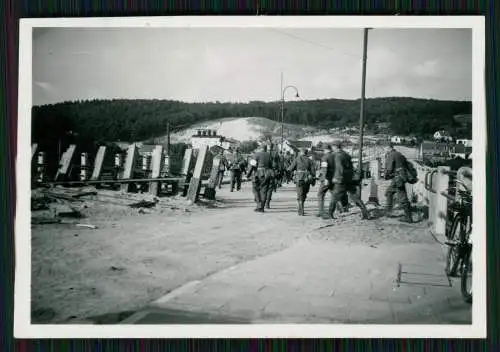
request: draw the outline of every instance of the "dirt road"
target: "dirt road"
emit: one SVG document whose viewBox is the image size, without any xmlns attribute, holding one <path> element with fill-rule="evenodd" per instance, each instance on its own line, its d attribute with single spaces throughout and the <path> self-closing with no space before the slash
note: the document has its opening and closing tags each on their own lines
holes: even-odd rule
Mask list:
<svg viewBox="0 0 500 352">
<path fill-rule="evenodd" d="M 288 247 L 310 230 L 321 225 L 316 218 L 295 216 L 294 189 L 280 190 L 270 212 L 265 214 L 255 213 L 249 184 L 244 184 L 242 191 L 230 193 L 225 186 L 218 194 L 218 201 L 208 206 L 187 206 L 183 199 L 172 200 L 172 208 L 148 209 L 144 215 L 133 209 L 113 204 L 88 201 L 88 208 L 84 211 L 87 218 L 79 221 L 96 225 L 98 229 L 87 229 L 65 224 L 32 225 L 32 322 L 63 322 L 111 312 L 135 309 L 194 279 L 200 279 L 235 264 L 282 250 Z"/>
<path fill-rule="evenodd" d="M 435 246 L 423 223 L 409 227 L 400 225 L 395 219 L 380 219 L 367 222 L 361 220 L 357 209 L 336 220 L 327 221 L 316 218 L 316 188 L 312 189 L 306 205 L 306 217 L 296 216 L 296 196 L 292 185 L 280 189 L 273 196 L 272 209 L 263 214 L 254 212 L 250 184 L 244 184 L 241 192 L 230 193 L 227 186 L 217 192 L 217 202 L 199 206 L 189 205 L 182 199 L 169 199 L 170 206 L 164 206 L 143 212 L 123 206 L 89 201 L 85 212 L 87 219 L 78 220 L 96 225 L 98 229 L 84 229 L 65 224 L 33 225 L 32 230 L 32 323 L 69 323 L 92 317 L 119 312 L 124 315 L 115 317 L 113 322 L 120 321 L 132 312 L 145 306 L 187 283 L 208 279 L 228 268 L 252 262 L 257 258 L 281 254 L 287 258 L 287 250 L 304 239 L 315 240 L 320 239 L 324 243 L 342 243 L 342 248 L 358 245 L 364 247 L 358 252 L 361 262 L 368 251 L 383 244 L 375 259 L 390 255 L 394 245 L 417 244 Z M 337 256 L 337 260 L 357 263 L 351 252 L 338 248 L 346 260 Z M 266 269 L 259 270 L 264 276 Z"/>
</svg>

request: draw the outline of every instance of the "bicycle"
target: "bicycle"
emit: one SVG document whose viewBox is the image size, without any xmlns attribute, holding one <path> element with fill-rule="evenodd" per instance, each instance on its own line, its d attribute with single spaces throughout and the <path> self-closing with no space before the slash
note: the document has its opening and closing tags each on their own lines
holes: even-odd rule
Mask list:
<svg viewBox="0 0 500 352">
<path fill-rule="evenodd" d="M 452 218 L 451 225 L 446 233 L 448 249 L 446 264 L 446 274 L 451 277 L 456 277 L 460 272 L 461 282 L 461 292 L 464 299 L 467 303 L 472 303 L 472 245 L 470 242 L 470 237 L 472 230 L 472 196 L 469 188 L 463 182 L 456 180 L 456 183 L 463 186 L 465 191 L 454 188 L 456 192 L 459 196 L 459 200 L 454 200 L 450 207 L 454 214 Z"/>
</svg>

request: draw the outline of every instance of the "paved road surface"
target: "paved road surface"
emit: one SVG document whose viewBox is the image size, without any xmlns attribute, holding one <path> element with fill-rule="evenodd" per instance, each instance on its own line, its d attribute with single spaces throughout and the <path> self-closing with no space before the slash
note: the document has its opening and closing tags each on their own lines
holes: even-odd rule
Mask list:
<svg viewBox="0 0 500 352">
<path fill-rule="evenodd" d="M 306 204 L 306 217 L 297 217 L 295 194 L 292 186 L 286 186 L 273 195 L 272 209 L 264 214 L 254 213 L 250 186 L 246 183 L 241 192 L 230 193 L 225 186 L 216 196 L 225 208 L 212 211 L 213 223 L 220 216 L 220 227 L 230 227 L 238 237 L 241 232 L 249 234 L 241 246 L 251 245 L 250 241 L 257 241 L 271 231 L 278 231 L 297 239 L 288 246 L 253 259 L 242 262 L 181 286 L 124 320 L 122 324 L 219 323 L 251 323 L 268 322 L 429 324 L 438 323 L 471 324 L 471 306 L 462 302 L 458 282 L 448 279 L 444 272 L 444 248 L 431 236 L 424 222 L 408 225 L 391 218 L 379 218 L 369 221 L 362 221 L 357 208 L 336 220 L 321 220 L 313 216 L 317 210 L 315 193 L 317 189 L 313 189 Z M 199 231 L 199 225 L 186 223 L 182 226 L 192 226 L 194 231 Z"/>
</svg>

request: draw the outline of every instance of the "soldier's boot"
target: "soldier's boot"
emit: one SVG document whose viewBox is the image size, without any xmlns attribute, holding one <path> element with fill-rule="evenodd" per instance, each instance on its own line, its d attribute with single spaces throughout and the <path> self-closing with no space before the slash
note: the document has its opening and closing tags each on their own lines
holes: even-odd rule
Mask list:
<svg viewBox="0 0 500 352">
<path fill-rule="evenodd" d="M 297 215 L 298 214 L 300 216 L 304 215 L 303 214 L 303 205 L 301 201 L 299 200 L 297 201 L 298 207 Z"/>
<path fill-rule="evenodd" d="M 323 217 L 324 215 L 324 199 L 320 197 L 319 196 L 318 203 L 318 208 L 319 208 L 318 212 L 316 216 L 319 217 Z"/>
<path fill-rule="evenodd" d="M 412 213 L 411 209 L 409 205 L 408 205 L 406 206 L 405 207 L 405 214 L 404 218 L 401 219 L 402 222 L 411 223 L 415 222 L 413 220 Z"/>
<path fill-rule="evenodd" d="M 389 217 L 392 215 L 393 209 L 393 197 L 391 196 L 386 196 L 386 204 L 384 210 L 384 215 L 388 217 Z"/>
<path fill-rule="evenodd" d="M 368 220 L 370 219 L 370 215 L 365 205 L 362 201 L 358 201 L 357 204 L 361 210 L 362 214 L 362 219 L 364 220 Z"/>
<path fill-rule="evenodd" d="M 329 206 L 328 213 L 326 214 L 324 214 L 323 219 L 334 219 L 335 206 L 336 202 L 331 202 Z"/>
<path fill-rule="evenodd" d="M 264 212 L 264 210 L 266 206 L 266 200 L 264 200 L 266 199 L 262 200 L 260 206 L 261 212 Z"/>
</svg>

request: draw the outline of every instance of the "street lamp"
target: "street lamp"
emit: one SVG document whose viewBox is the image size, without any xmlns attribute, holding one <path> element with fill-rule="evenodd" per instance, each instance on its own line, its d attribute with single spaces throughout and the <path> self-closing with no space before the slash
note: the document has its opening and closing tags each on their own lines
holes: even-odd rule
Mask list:
<svg viewBox="0 0 500 352">
<path fill-rule="evenodd" d="M 285 94 L 288 89 L 294 89 L 296 93 L 295 97 L 299 99 L 299 93 L 297 87 L 296 87 L 292 85 L 285 86 L 287 87 L 282 88 L 281 95 L 281 144 L 281 152 L 283 152 L 284 136 L 284 110 Z M 283 87 L 283 73 L 281 76 L 281 87 Z"/>
</svg>

